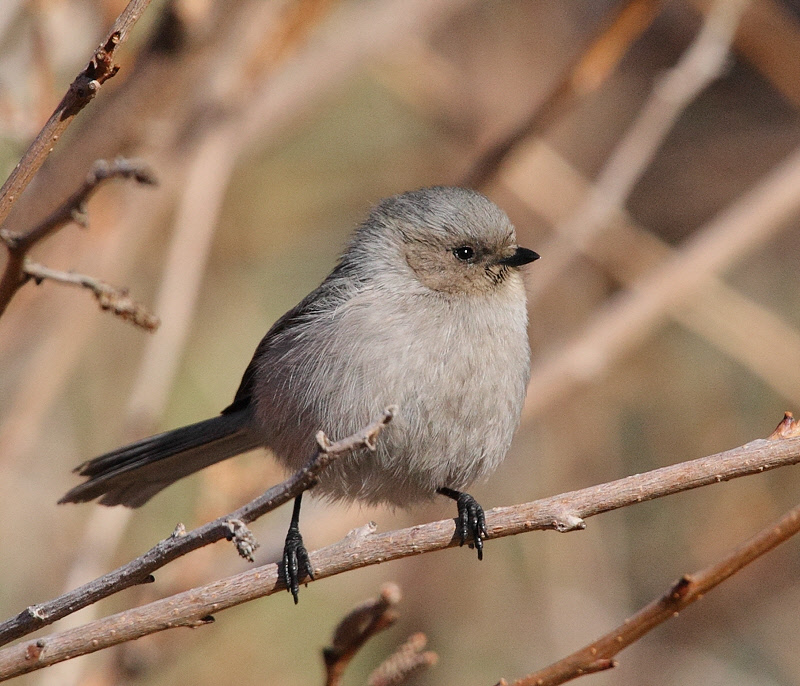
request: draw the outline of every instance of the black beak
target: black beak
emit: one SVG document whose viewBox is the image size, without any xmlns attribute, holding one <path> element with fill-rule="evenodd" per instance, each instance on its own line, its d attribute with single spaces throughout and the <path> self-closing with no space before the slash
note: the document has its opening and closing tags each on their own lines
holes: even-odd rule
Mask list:
<svg viewBox="0 0 800 686">
<path fill-rule="evenodd" d="M 499 263 L 505 266 L 512 267 L 519 267 L 539 259 L 540 255 L 529 249 L 522 247 L 517 247 L 516 251 L 511 255 L 500 260 Z"/>
</svg>

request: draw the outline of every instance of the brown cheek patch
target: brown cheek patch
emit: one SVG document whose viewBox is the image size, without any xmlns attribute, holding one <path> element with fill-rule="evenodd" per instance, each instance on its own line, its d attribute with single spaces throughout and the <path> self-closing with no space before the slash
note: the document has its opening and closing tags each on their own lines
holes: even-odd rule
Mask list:
<svg viewBox="0 0 800 686">
<path fill-rule="evenodd" d="M 453 279 L 454 265 L 447 265 L 446 260 L 451 257 L 443 250 L 435 250 L 428 246 L 413 245 L 407 245 L 405 253 L 407 262 L 421 283 L 433 290 L 451 292 L 454 288 Z"/>
<path fill-rule="evenodd" d="M 483 273 L 483 268 L 478 265 L 459 264 L 447 250 L 435 250 L 430 246 L 408 245 L 405 252 L 407 262 L 421 283 L 433 290 L 449 293 L 468 293 L 484 291 L 491 287 L 492 279 L 487 279 Z"/>
</svg>

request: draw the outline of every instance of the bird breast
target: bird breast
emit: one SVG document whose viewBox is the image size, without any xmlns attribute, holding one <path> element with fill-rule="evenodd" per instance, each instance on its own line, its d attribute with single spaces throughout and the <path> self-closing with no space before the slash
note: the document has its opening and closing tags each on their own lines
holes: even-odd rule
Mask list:
<svg viewBox="0 0 800 686">
<path fill-rule="evenodd" d="M 257 387 L 256 415 L 264 433 L 264 442 L 289 469 L 298 469 L 315 452 L 314 436 L 321 428 L 333 441 L 351 434 L 375 419 L 387 405 L 397 405 L 400 413 L 380 437 L 376 452 L 363 450 L 341 459 L 325 470 L 314 492 L 333 498 L 404 506 L 433 496 L 437 487 L 463 488 L 495 469 L 506 453 L 518 423 L 529 374 L 529 353 L 524 289 L 520 275 L 514 274 L 493 294 L 476 297 L 444 297 L 440 294 L 404 294 L 368 289 L 348 299 L 329 312 L 317 314 L 312 322 L 295 328 L 270 352 Z"/>
</svg>

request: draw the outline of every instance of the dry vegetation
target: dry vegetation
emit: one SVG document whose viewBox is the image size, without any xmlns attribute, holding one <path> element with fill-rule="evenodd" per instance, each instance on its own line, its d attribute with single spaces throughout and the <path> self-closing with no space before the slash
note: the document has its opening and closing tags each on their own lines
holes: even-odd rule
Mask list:
<svg viewBox="0 0 800 686">
<path fill-rule="evenodd" d="M 55 124 L 54 150 L 25 191 L 0 196 L 3 237 L 15 275 L 0 288 L 0 415 L 0 619 L 57 596 L 140 556 L 182 522 L 190 530 L 235 509 L 284 477 L 260 453 L 224 463 L 170 489 L 139 512 L 54 505 L 74 481 L 72 466 L 129 438 L 206 417 L 228 404 L 255 345 L 268 326 L 322 278 L 368 205 L 386 194 L 433 183 L 476 185 L 507 210 L 525 244 L 544 256 L 528 272 L 534 370 L 522 427 L 505 465 L 474 493 L 487 507 L 526 503 L 733 448 L 769 434 L 784 410 L 800 406 L 800 250 L 800 12 L 787 0 L 576 1 L 348 0 L 154 0 L 118 46 L 108 44 L 109 29 L 128 3 L 121 0 L 1 0 L 0 5 L 0 177 L 10 173 L 99 44 L 108 46 L 121 70 L 111 78 L 103 57 L 95 66 L 107 79 L 79 113 L 71 100 Z M 786 467 L 592 517 L 583 531 L 562 536 L 542 532 L 490 541 L 482 564 L 462 549 L 417 556 L 402 536 L 371 537 L 370 528 L 318 555 L 323 580 L 309 585 L 296 608 L 286 593 L 219 613 L 211 627 L 158 633 L 18 678 L 22 684 L 326 683 L 355 683 L 387 684 L 409 671 L 415 683 L 490 684 L 529 673 L 598 640 L 563 669 L 609 670 L 585 678 L 597 684 L 791 684 L 800 681 L 797 604 L 800 599 L 800 551 L 796 539 L 742 570 L 705 598 L 706 590 L 798 529 L 798 468 Z M 187 588 L 224 589 L 219 579 L 273 574 L 290 512 L 281 509 L 253 523 L 256 569 L 225 545 L 206 546 L 155 572 L 155 583 L 133 586 L 47 628 L 33 638 L 87 625 L 109 634 L 96 620 L 130 608 L 163 608 Z M 447 502 L 405 513 L 315 504 L 303 514 L 308 548 L 326 547 L 372 519 L 381 533 L 447 517 Z M 496 511 L 488 521 L 495 537 L 534 528 L 580 529 L 580 518 L 613 509 L 596 507 L 607 488 L 584 493 L 594 508 L 545 509 L 552 501 Z M 729 454 L 741 473 L 798 461 L 795 438 L 776 440 Z M 124 180 L 87 187 L 96 160 L 142 159 L 160 183 L 155 189 Z M 626 616 L 647 627 L 703 596 L 702 601 L 616 656 Z M 380 547 L 371 555 L 407 558 L 338 574 L 360 536 Z M 162 326 L 152 335 L 99 312 L 93 297 L 62 282 L 91 287 L 97 299 L 129 321 L 156 314 Z M 652 481 L 666 494 L 684 490 L 685 472 L 667 490 L 666 471 L 629 483 L 627 506 Z M 450 547 L 452 521 L 426 524 L 431 550 Z M 12 234 L 33 230 L 47 239 L 20 249 Z M 715 462 L 702 484 L 732 476 Z M 91 200 L 61 206 L 82 184 Z M 85 230 L 52 221 L 68 216 L 88 225 Z M 558 683 L 534 675 L 519 684 Z M 382 586 L 379 598 L 349 610 Z M 202 612 L 183 625 L 205 625 Z"/>
</svg>

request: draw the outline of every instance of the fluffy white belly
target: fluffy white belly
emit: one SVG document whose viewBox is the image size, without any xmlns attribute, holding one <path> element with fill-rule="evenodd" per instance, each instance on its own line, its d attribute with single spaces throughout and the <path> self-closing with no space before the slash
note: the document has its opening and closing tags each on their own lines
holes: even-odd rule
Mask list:
<svg viewBox="0 0 800 686">
<path fill-rule="evenodd" d="M 494 296 L 453 303 L 444 298 L 424 303 L 427 314 L 423 319 L 407 315 L 416 309 L 407 299 L 390 302 L 384 297 L 379 308 L 371 306 L 370 297 L 351 300 L 331 317 L 327 326 L 315 325 L 313 340 L 309 331 L 297 331 L 304 345 L 286 343 L 280 376 L 265 374 L 258 392 L 257 415 L 265 431 L 266 443 L 290 470 L 301 467 L 315 450 L 313 437 L 320 428 L 334 440 L 355 432 L 377 417 L 387 405 L 398 405 L 398 416 L 381 435 L 376 452 L 363 450 L 336 461 L 324 472 L 313 492 L 327 497 L 404 506 L 432 497 L 440 486 L 463 490 L 471 483 L 494 470 L 506 454 L 519 419 L 529 372 L 525 306 L 521 278 L 517 288 L 505 289 L 503 304 Z M 297 435 L 297 426 L 308 439 L 299 445 L 288 438 Z"/>
</svg>

